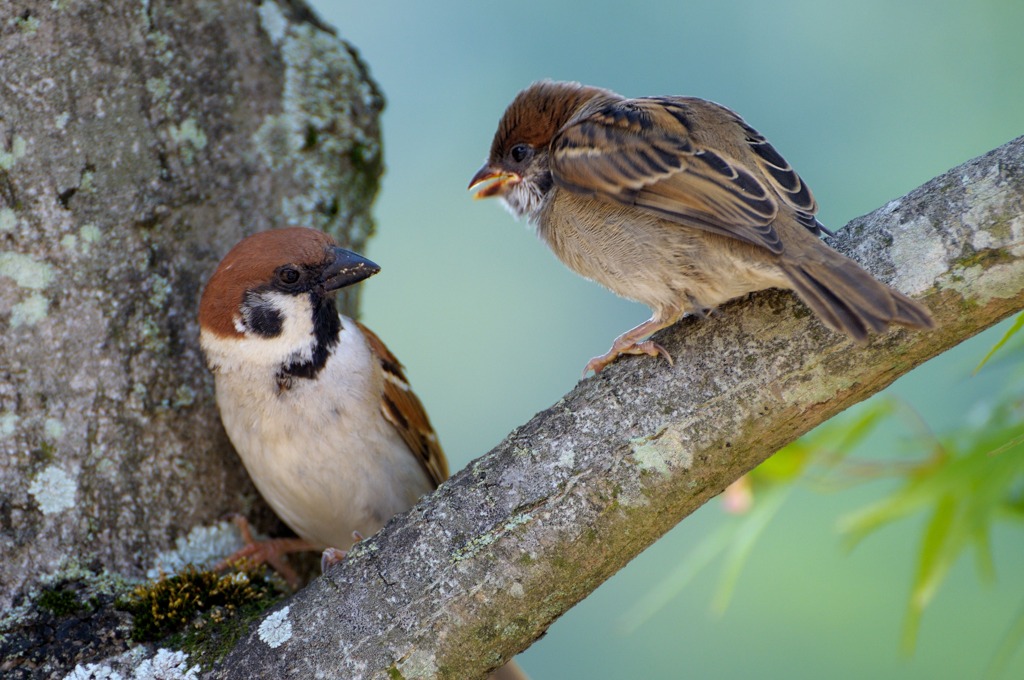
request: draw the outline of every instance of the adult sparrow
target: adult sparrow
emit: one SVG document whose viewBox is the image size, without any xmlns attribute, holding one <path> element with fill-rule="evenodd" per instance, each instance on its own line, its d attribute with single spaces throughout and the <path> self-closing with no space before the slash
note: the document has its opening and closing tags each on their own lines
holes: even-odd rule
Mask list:
<svg viewBox="0 0 1024 680">
<path fill-rule="evenodd" d="M 280 553 L 325 548 L 325 564 L 339 559 L 355 539 L 375 533 L 394 515 L 409 508 L 448 477 L 448 464 L 422 404 L 410 388 L 401 364 L 372 330 L 338 312 L 333 295 L 339 289 L 359 282 L 380 271 L 377 265 L 355 253 L 338 247 L 327 234 L 307 228 L 287 228 L 256 233 L 237 244 L 222 260 L 204 290 L 200 305 L 200 342 L 215 379 L 216 396 L 223 424 L 257 489 L 277 514 L 300 538 L 267 540 L 256 551 L 242 551 L 276 563 Z M 513 661 L 491 674 L 492 680 L 525 680 L 525 676 Z"/>
<path fill-rule="evenodd" d="M 700 316 L 731 299 L 765 288 L 792 288 L 825 325 L 863 342 L 870 332 L 884 332 L 891 323 L 917 329 L 934 326 L 926 307 L 876 280 L 853 261 L 825 245 L 818 237 L 826 228 L 814 217 L 818 207 L 808 187 L 767 140 L 730 109 L 699 98 L 674 96 L 627 99 L 611 91 L 570 82 L 541 81 L 520 92 L 502 116 L 486 162 L 470 181 L 470 189 L 483 185 L 476 198 L 499 196 L 517 217 L 526 216 L 559 259 L 574 271 L 652 309 L 652 318 L 618 337 L 605 355 L 591 359 L 585 370 L 598 372 L 622 354 L 670 355 L 663 347 L 645 337 L 691 313 Z"/>
<path fill-rule="evenodd" d="M 200 342 L 215 378 L 216 396 L 223 425 L 258 490 L 278 515 L 311 548 L 348 549 L 355 533 L 370 536 L 394 515 L 407 509 L 449 476 L 446 460 L 422 405 L 408 385 L 401 365 L 376 335 L 360 323 L 338 313 L 333 293 L 379 272 L 376 264 L 336 245 L 327 234 L 303 227 L 259 232 L 241 241 L 224 257 L 205 288 L 200 305 Z"/>
</svg>

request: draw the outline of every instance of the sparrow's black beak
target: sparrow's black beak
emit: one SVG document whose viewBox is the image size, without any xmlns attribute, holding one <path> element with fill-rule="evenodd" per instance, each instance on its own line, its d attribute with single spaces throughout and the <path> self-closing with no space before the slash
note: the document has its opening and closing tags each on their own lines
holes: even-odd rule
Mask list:
<svg viewBox="0 0 1024 680">
<path fill-rule="evenodd" d="M 380 267 L 373 262 L 354 252 L 338 247 L 330 247 L 330 252 L 334 260 L 326 266 L 321 276 L 321 283 L 326 291 L 331 291 L 352 285 L 372 276 L 380 271 Z"/>
</svg>

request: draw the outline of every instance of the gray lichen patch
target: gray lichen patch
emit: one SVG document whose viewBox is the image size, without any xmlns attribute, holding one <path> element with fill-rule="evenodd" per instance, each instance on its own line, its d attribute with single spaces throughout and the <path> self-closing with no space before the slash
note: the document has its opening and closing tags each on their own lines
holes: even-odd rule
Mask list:
<svg viewBox="0 0 1024 680">
<path fill-rule="evenodd" d="M 16 413 L 0 413 L 0 439 L 9 437 L 13 435 L 17 426 L 19 419 L 19 417 Z"/>
<path fill-rule="evenodd" d="M 199 680 L 201 666 L 192 662 L 189 655 L 182 651 L 163 648 L 158 649 L 151 657 L 149 647 L 139 646 L 118 655 L 92 662 L 78 664 L 65 676 L 64 680 L 145 680 Z"/>
<path fill-rule="evenodd" d="M 264 0 L 259 6 L 260 25 L 263 30 L 268 36 L 274 44 L 279 44 L 287 31 L 288 22 L 277 3 L 272 0 Z"/>
<path fill-rule="evenodd" d="M 892 284 L 898 289 L 908 294 L 921 293 L 932 286 L 936 277 L 944 272 L 947 268 L 945 260 L 946 250 L 941 233 L 936 230 L 929 219 L 921 215 L 905 224 L 902 228 L 894 234 L 891 249 L 893 259 L 902 262 L 914 262 L 916 266 L 899 268 Z"/>
<path fill-rule="evenodd" d="M 400 674 L 396 677 L 409 678 L 431 678 L 438 677 L 439 668 L 435 654 L 427 650 L 420 648 L 415 648 L 409 655 L 396 665 L 395 672 Z"/>
<path fill-rule="evenodd" d="M 272 649 L 276 649 L 286 643 L 292 636 L 292 625 L 288 616 L 290 608 L 286 606 L 266 617 L 260 624 L 257 630 L 259 638 Z"/>
<path fill-rule="evenodd" d="M 13 252 L 0 253 L 0 310 L 4 309 L 1 301 L 6 297 L 13 298 L 9 304 L 9 322 L 11 327 L 33 326 L 46 318 L 49 308 L 49 300 L 39 291 L 50 287 L 56 275 L 56 271 L 54 267 L 29 255 Z M 14 293 L 8 296 L 4 294 L 3 278 L 10 280 L 19 288 L 31 292 Z"/>
<path fill-rule="evenodd" d="M 11 170 L 17 161 L 27 154 L 27 143 L 25 138 L 19 135 L 14 135 L 10 143 L 9 149 L 0 148 L 0 170 Z"/>
<path fill-rule="evenodd" d="M 980 264 L 961 268 L 954 275 L 942 278 L 940 288 L 953 290 L 972 302 L 984 305 L 994 299 L 1007 299 L 1019 296 L 1024 285 L 1024 260 L 1016 259 L 1007 262 L 986 266 Z"/>
<path fill-rule="evenodd" d="M 0 277 L 7 277 L 13 280 L 20 287 L 37 290 L 47 288 L 52 282 L 56 273 L 53 266 L 28 255 L 15 252 L 2 252 L 0 256 Z"/>
<path fill-rule="evenodd" d="M 207 567 L 235 552 L 244 546 L 241 536 L 236 526 L 232 522 L 222 521 L 209 526 L 194 527 L 187 536 L 176 538 L 174 549 L 160 552 L 156 557 L 152 566 L 147 572 L 148 578 L 158 578 L 162 576 L 176 574 L 188 565 Z"/>
<path fill-rule="evenodd" d="M 363 69 L 354 54 L 333 36 L 309 24 L 289 24 L 285 31 L 277 23 L 280 18 L 274 3 L 266 2 L 260 8 L 267 32 L 279 44 L 285 67 L 282 113 L 266 116 L 253 140 L 266 166 L 292 174 L 295 185 L 304 188 L 283 198 L 280 211 L 290 223 L 308 225 L 334 232 L 339 225 L 347 225 L 350 242 L 361 245 L 373 230 L 367 209 L 376 193 L 381 167 L 381 152 L 375 126 L 368 131 L 366 121 L 375 119 L 383 105 L 381 97 L 370 83 L 356 76 Z"/>
<path fill-rule="evenodd" d="M 21 326 L 32 326 L 40 322 L 47 317 L 49 307 L 49 303 L 47 299 L 41 295 L 37 294 L 32 294 L 13 306 L 11 310 L 10 323 L 12 328 L 17 328 Z"/>
<path fill-rule="evenodd" d="M 6 232 L 13 231 L 18 225 L 18 219 L 17 215 L 13 209 L 5 207 L 1 207 L 0 210 L 0 232 Z"/>
<path fill-rule="evenodd" d="M 74 507 L 78 488 L 76 480 L 59 466 L 55 464 L 46 468 L 34 477 L 28 489 L 29 494 L 33 496 L 42 514 L 54 514 Z"/>
<path fill-rule="evenodd" d="M 179 152 L 185 165 L 191 165 L 194 161 L 196 152 L 206 148 L 208 140 L 206 134 L 198 125 L 195 119 L 190 117 L 184 120 L 178 125 L 171 125 L 169 129 L 169 135 Z"/>
<path fill-rule="evenodd" d="M 62 422 L 55 418 L 47 418 L 44 422 L 44 432 L 47 438 L 51 440 L 58 440 L 62 438 L 64 434 L 64 426 Z"/>
</svg>

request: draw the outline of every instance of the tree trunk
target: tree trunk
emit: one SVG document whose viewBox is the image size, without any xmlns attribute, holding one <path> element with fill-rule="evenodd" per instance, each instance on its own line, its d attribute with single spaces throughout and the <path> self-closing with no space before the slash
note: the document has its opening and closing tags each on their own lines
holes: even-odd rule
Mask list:
<svg viewBox="0 0 1024 680">
<path fill-rule="evenodd" d="M 41 577 L 83 566 L 137 578 L 179 537 L 231 510 L 263 510 L 264 523 L 272 521 L 221 429 L 212 392 L 212 379 L 198 353 L 196 311 L 202 285 L 229 247 L 252 231 L 294 223 L 323 229 L 360 251 L 373 229 L 369 213 L 381 168 L 378 116 L 384 102 L 354 50 L 321 24 L 302 3 L 214 0 L 180 2 L 8 0 L 0 5 L 0 394 L 0 612 L 34 591 Z"/>
</svg>

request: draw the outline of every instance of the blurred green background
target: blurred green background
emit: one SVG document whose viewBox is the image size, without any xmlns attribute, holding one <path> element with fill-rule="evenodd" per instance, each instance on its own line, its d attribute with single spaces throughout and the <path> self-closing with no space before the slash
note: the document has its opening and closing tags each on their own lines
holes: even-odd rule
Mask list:
<svg viewBox="0 0 1024 680">
<path fill-rule="evenodd" d="M 1024 2 L 1009 0 L 826 3 L 805 1 L 590 2 L 418 3 L 312 0 L 315 9 L 361 52 L 388 100 L 383 125 L 387 171 L 376 209 L 378 232 L 367 253 L 384 268 L 364 289 L 363 318 L 405 363 L 456 470 L 494 446 L 505 434 L 573 388 L 588 357 L 605 351 L 616 334 L 647 318 L 647 309 L 622 300 L 567 271 L 523 223 L 518 224 L 495 202 L 473 201 L 465 186 L 487 152 L 498 118 L 517 91 L 539 78 L 569 79 L 613 89 L 625 95 L 688 94 L 715 100 L 736 110 L 771 140 L 816 192 L 823 223 L 835 229 L 946 170 L 1024 133 Z M 979 678 L 1024 601 L 1021 532 L 1003 527 L 993 536 L 998 580 L 982 584 L 969 558 L 960 560 L 925 615 L 915 654 L 900 655 L 900 636 L 923 524 L 919 517 L 885 529 L 848 552 L 837 533 L 838 520 L 895 487 L 878 483 L 826 495 L 798 487 L 754 548 L 724 615 L 711 612 L 720 564 L 714 563 L 661 609 L 630 628 L 630 608 L 660 585 L 708 534 L 733 519 L 714 501 L 684 522 L 563 618 L 519 659 L 532 678 Z M 906 376 L 888 391 L 909 403 L 939 433 L 967 423 L 993 398 L 1024 382 L 1019 363 L 996 362 L 972 378 L 970 372 L 1007 327 L 1005 323 Z M 913 455 L 912 431 L 894 422 L 869 439 L 860 453 L 871 458 Z M 1024 678 L 1024 651 L 1017 651 L 1004 677 Z"/>
</svg>

